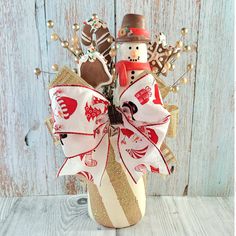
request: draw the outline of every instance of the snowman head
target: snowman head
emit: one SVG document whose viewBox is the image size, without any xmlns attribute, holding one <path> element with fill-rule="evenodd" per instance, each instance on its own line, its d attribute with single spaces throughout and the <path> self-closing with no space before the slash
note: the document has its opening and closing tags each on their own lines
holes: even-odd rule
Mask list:
<svg viewBox="0 0 236 236">
<path fill-rule="evenodd" d="M 143 42 L 124 42 L 119 45 L 118 52 L 118 60 L 124 60 L 132 62 L 143 62 L 141 63 L 147 62 L 147 44 Z"/>
</svg>

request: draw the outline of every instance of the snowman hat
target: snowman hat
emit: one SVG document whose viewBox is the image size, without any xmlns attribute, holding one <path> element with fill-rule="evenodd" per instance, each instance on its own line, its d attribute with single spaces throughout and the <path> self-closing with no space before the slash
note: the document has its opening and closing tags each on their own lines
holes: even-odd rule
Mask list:
<svg viewBox="0 0 236 236">
<path fill-rule="evenodd" d="M 126 14 L 123 18 L 122 24 L 121 28 L 118 33 L 118 38 L 117 36 L 116 41 L 117 43 L 130 42 L 143 42 L 147 43 L 150 42 L 150 36 L 149 32 L 145 29 L 145 19 L 143 15 L 135 14 Z"/>
</svg>

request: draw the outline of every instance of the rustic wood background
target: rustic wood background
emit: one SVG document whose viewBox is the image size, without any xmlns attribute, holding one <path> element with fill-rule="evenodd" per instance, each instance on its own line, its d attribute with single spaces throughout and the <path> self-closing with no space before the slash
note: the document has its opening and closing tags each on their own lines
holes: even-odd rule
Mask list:
<svg viewBox="0 0 236 236">
<path fill-rule="evenodd" d="M 107 22 L 112 32 L 115 33 L 120 25 L 124 14 L 131 12 L 145 14 L 147 22 L 147 28 L 154 34 L 161 31 L 167 35 L 170 42 L 174 43 L 179 37 L 179 31 L 185 25 L 189 30 L 188 41 L 196 46 L 196 51 L 190 55 L 181 58 L 174 73 L 166 80 L 170 82 L 183 71 L 189 61 L 195 65 L 195 69 L 191 76 L 190 82 L 186 87 L 182 87 L 178 95 L 171 95 L 168 101 L 180 105 L 180 117 L 178 137 L 174 140 L 168 140 L 168 144 L 173 150 L 178 160 L 177 172 L 172 176 L 163 178 L 156 175 L 149 175 L 148 190 L 149 195 L 210 195 L 225 196 L 233 194 L 233 161 L 234 157 L 233 148 L 233 112 L 234 108 L 233 93 L 233 0 L 227 0 L 145 0 L 141 1 L 135 0 L 48 0 L 17 0 L 2 0 L 0 4 L 0 99 L 0 130 L 1 134 L 0 145 L 0 196 L 13 196 L 75 194 L 86 191 L 86 187 L 78 182 L 75 177 L 63 177 L 56 179 L 56 172 L 64 158 L 61 150 L 53 146 L 52 141 L 44 125 L 44 119 L 48 114 L 47 84 L 51 78 L 45 75 L 36 80 L 33 73 L 33 69 L 38 66 L 48 70 L 53 63 L 73 65 L 73 59 L 56 43 L 50 41 L 50 31 L 46 26 L 47 19 L 52 19 L 56 24 L 56 29 L 63 37 L 71 34 L 71 25 L 75 22 L 81 23 L 95 12 Z"/>
</svg>

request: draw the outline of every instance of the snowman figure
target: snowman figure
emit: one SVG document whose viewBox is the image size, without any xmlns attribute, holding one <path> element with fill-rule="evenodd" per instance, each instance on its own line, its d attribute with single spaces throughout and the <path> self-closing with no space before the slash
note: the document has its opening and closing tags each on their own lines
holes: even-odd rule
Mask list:
<svg viewBox="0 0 236 236">
<path fill-rule="evenodd" d="M 136 14 L 126 14 L 123 19 L 121 28 L 118 33 L 116 41 L 118 45 L 117 54 L 117 58 L 116 69 L 118 76 L 118 84 L 115 92 L 114 97 L 115 104 L 118 104 L 119 98 L 121 94 L 139 78 L 142 73 L 144 76 L 151 76 L 153 75 L 143 73 L 145 71 L 152 71 L 148 62 L 148 44 L 150 41 L 150 37 L 149 33 L 145 28 L 145 20 L 144 16 Z M 159 96 L 160 104 L 162 103 L 158 87 L 156 92 Z"/>
<path fill-rule="evenodd" d="M 120 85 L 123 88 L 133 83 L 135 79 L 136 78 L 146 69 L 150 69 L 149 64 L 147 60 L 147 44 L 143 42 L 124 42 L 119 45 L 118 52 L 118 61 L 117 65 L 124 63 L 126 67 L 127 73 L 127 81 L 122 81 Z"/>
</svg>

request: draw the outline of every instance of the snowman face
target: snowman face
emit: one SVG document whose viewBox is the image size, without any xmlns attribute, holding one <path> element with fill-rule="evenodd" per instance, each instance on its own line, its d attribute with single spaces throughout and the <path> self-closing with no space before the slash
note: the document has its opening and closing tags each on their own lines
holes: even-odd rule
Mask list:
<svg viewBox="0 0 236 236">
<path fill-rule="evenodd" d="M 126 60 L 132 62 L 147 62 L 147 44 L 145 43 L 138 43 L 130 42 L 126 42 L 119 45 L 118 54 L 118 59 L 121 60 Z"/>
</svg>

